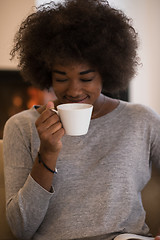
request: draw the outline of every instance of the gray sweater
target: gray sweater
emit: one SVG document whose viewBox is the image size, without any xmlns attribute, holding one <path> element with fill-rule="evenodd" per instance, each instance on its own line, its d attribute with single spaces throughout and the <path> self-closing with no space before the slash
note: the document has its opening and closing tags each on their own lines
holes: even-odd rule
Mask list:
<svg viewBox="0 0 160 240">
<path fill-rule="evenodd" d="M 21 239 L 48 240 L 62 240 L 75 239 L 96 240 L 105 239 L 109 240 L 120 233 L 128 232 L 138 234 L 147 235 L 149 230 L 145 222 L 145 212 L 142 205 L 141 198 L 141 191 L 150 179 L 151 173 L 151 164 L 153 160 L 157 165 L 160 165 L 160 116 L 150 109 L 141 105 L 132 104 L 121 101 L 118 107 L 110 113 L 96 119 L 91 120 L 91 122 L 88 134 L 83 136 L 75 137 L 65 135 L 62 139 L 63 145 L 57 163 L 58 173 L 54 178 L 53 184 L 54 192 L 50 193 L 41 187 L 30 175 L 33 163 L 38 151 L 40 143 L 38 135 L 35 126 L 35 121 L 39 115 L 35 108 L 24 111 L 12 117 L 7 121 L 4 132 L 4 150 L 5 172 L 7 216 L 9 224 L 14 234 Z"/>
</svg>

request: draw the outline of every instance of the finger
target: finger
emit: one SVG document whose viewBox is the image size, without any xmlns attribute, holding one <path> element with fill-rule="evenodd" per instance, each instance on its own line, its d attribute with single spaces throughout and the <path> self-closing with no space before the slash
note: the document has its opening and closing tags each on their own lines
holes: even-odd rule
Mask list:
<svg viewBox="0 0 160 240">
<path fill-rule="evenodd" d="M 37 125 L 39 122 L 43 122 L 54 113 L 50 111 L 49 110 L 49 109 L 54 108 L 54 103 L 51 101 L 49 101 L 46 105 L 44 110 L 41 114 L 39 118 L 37 120 Z"/>
<path fill-rule="evenodd" d="M 65 133 L 64 128 L 60 128 L 59 130 L 55 132 L 52 136 L 52 142 L 54 146 L 55 142 L 58 142 L 62 140 L 61 139 L 64 135 Z M 56 140 L 57 141 L 55 141 L 55 140 Z"/>
<path fill-rule="evenodd" d="M 50 143 L 53 146 L 57 145 L 57 142 L 59 142 L 63 136 L 65 132 L 63 128 L 62 127 L 61 123 L 57 124 L 55 124 L 53 128 L 52 126 L 52 128 L 47 130 L 47 131 L 42 132 L 40 135 L 40 139 L 44 142 Z"/>
<path fill-rule="evenodd" d="M 49 109 L 46 109 L 46 110 L 42 112 L 38 119 L 36 121 L 36 126 L 38 126 L 38 125 L 43 123 L 49 118 L 55 115 L 55 117 L 56 115 L 58 119 L 59 119 L 58 115 L 56 113 Z"/>
<path fill-rule="evenodd" d="M 46 109 L 50 109 L 54 108 L 54 103 L 51 101 L 49 101 L 46 106 Z"/>
<path fill-rule="evenodd" d="M 57 112 L 54 108 L 54 103 L 51 101 L 49 101 L 46 106 L 46 109 L 43 113 L 41 117 L 41 121 L 43 122 L 47 121 L 49 125 L 48 118 L 52 117 L 56 112 L 57 120 L 58 121 L 60 121 L 60 119 L 57 114 Z M 53 121 L 52 123 L 53 124 L 55 121 Z M 55 120 L 56 120 L 56 118 L 54 119 Z"/>
<path fill-rule="evenodd" d="M 59 117 L 55 114 L 56 115 L 49 118 L 44 122 L 37 126 L 37 130 L 40 136 L 41 139 L 41 137 L 44 138 L 42 137 L 46 138 L 50 136 L 51 135 L 52 135 L 57 131 L 62 128 L 62 124 L 59 119 Z"/>
<path fill-rule="evenodd" d="M 50 115 L 46 120 L 42 122 L 42 127 L 43 125 L 44 129 L 48 129 L 49 128 L 53 125 L 59 122 L 60 122 L 60 120 L 59 116 L 55 113 L 55 114 Z"/>
<path fill-rule="evenodd" d="M 60 120 L 59 122 L 59 118 L 55 113 L 55 115 L 48 118 L 44 121 L 39 123 L 37 120 L 36 125 L 36 127 L 38 132 L 40 136 L 44 133 L 46 135 L 50 135 L 54 133 L 57 129 L 57 126 L 61 126 L 59 128 L 62 126 Z"/>
<path fill-rule="evenodd" d="M 62 123 L 59 121 L 55 123 L 54 124 L 49 126 L 46 131 L 47 134 L 49 135 L 49 134 L 53 135 L 59 130 L 62 128 Z"/>
</svg>

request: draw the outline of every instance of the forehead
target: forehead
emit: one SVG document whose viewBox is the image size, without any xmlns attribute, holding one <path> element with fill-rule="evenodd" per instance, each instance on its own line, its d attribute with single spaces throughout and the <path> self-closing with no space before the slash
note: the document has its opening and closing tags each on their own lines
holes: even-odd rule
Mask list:
<svg viewBox="0 0 160 240">
<path fill-rule="evenodd" d="M 62 72 L 75 72 L 80 73 L 86 71 L 91 70 L 95 71 L 96 70 L 87 63 L 80 63 L 76 62 L 72 62 L 70 63 L 64 63 L 66 64 L 62 63 L 64 64 L 60 63 L 57 63 L 53 65 L 53 71 L 60 70 Z"/>
</svg>

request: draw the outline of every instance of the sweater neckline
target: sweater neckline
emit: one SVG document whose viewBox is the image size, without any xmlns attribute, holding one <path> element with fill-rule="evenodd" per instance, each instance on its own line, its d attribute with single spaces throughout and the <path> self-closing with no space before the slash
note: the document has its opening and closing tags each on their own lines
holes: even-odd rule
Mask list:
<svg viewBox="0 0 160 240">
<path fill-rule="evenodd" d="M 117 107 L 110 112 L 98 118 L 92 119 L 91 121 L 92 123 L 97 121 L 105 119 L 106 120 L 111 120 L 118 115 L 119 115 L 119 114 L 126 106 L 127 104 L 128 103 L 122 100 L 119 100 L 119 103 Z"/>
</svg>

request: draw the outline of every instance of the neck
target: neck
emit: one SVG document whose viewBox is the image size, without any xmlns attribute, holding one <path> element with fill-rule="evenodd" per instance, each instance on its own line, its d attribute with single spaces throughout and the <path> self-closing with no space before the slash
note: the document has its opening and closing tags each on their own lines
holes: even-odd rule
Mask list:
<svg viewBox="0 0 160 240">
<path fill-rule="evenodd" d="M 102 94 L 100 94 L 100 95 L 96 101 L 94 105 L 92 116 L 92 119 L 99 117 L 100 114 L 105 103 L 106 99 L 106 97 Z"/>
<path fill-rule="evenodd" d="M 110 98 L 102 94 L 101 94 L 97 100 L 94 105 L 93 113 L 92 114 L 92 119 L 98 118 L 114 110 L 119 104 L 119 100 Z"/>
</svg>

